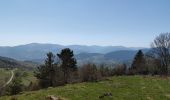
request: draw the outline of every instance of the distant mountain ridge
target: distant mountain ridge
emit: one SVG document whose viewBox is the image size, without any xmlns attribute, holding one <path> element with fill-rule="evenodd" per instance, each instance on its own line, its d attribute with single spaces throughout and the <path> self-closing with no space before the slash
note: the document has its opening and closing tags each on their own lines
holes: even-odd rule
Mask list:
<svg viewBox="0 0 170 100">
<path fill-rule="evenodd" d="M 104 54 L 94 53 L 81 53 L 77 55 L 76 54 L 76 59 L 82 64 L 89 62 L 100 64 L 110 64 L 108 65 L 112 64 L 113 65 L 119 63 L 131 63 L 133 61 L 134 57 L 138 51 L 139 50 L 121 50 L 119 51 L 115 51 Z M 149 49 L 142 49 L 142 50 L 145 54 Z"/>
<path fill-rule="evenodd" d="M 49 51 L 53 52 L 55 54 L 59 53 L 62 49 L 67 48 L 69 48 L 73 50 L 77 59 L 81 62 L 90 61 L 95 61 L 99 60 L 101 62 L 107 62 L 113 60 L 115 59 L 113 58 L 118 57 L 114 60 L 121 60 L 120 61 L 128 59 L 128 56 L 130 60 L 134 55 L 138 49 L 144 49 L 146 48 L 138 47 L 133 47 L 115 46 L 99 46 L 93 45 L 95 46 L 77 45 L 69 45 L 67 46 L 55 44 L 44 44 L 36 43 L 32 43 L 30 44 L 15 46 L 11 47 L 7 46 L 4 47 L 0 46 L 0 56 L 2 56 L 12 58 L 23 61 L 30 61 L 41 62 L 45 59 L 46 55 Z M 124 59 L 125 58 L 127 59 Z"/>
<path fill-rule="evenodd" d="M 11 58 L 5 57 L 0 56 L 0 68 L 24 68 L 31 69 L 37 66 L 39 64 L 31 62 L 19 61 L 16 60 Z"/>
</svg>

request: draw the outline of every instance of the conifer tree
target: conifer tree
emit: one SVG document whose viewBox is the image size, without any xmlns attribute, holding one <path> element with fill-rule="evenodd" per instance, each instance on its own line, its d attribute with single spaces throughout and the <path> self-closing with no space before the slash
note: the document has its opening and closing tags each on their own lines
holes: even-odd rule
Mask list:
<svg viewBox="0 0 170 100">
<path fill-rule="evenodd" d="M 131 66 L 130 71 L 134 74 L 147 74 L 147 70 L 145 60 L 144 54 L 143 54 L 142 50 L 139 50 L 135 56 L 134 60 Z"/>
<path fill-rule="evenodd" d="M 47 57 L 45 61 L 45 65 L 43 65 L 39 66 L 37 72 L 36 71 L 35 75 L 39 80 L 40 78 L 40 83 L 42 87 L 45 87 L 54 86 L 53 81 L 54 81 L 55 73 L 54 59 L 55 57 L 53 53 L 52 52 L 48 52 L 50 53 L 47 53 Z"/>
<path fill-rule="evenodd" d="M 54 77 L 55 73 L 54 62 L 54 59 L 55 57 L 52 52 L 48 52 L 50 53 L 47 53 L 47 57 L 45 61 L 45 65 L 47 68 L 48 73 L 47 73 L 49 78 L 49 82 L 50 86 L 54 86 L 53 82 L 54 80 L 55 75 Z"/>
<path fill-rule="evenodd" d="M 75 58 L 74 59 L 74 55 L 73 51 L 68 48 L 64 49 L 63 49 L 60 54 L 57 54 L 57 55 L 61 61 L 61 67 L 63 71 L 64 75 L 64 82 L 67 83 L 68 83 L 69 75 L 71 72 L 76 70 L 77 68 L 76 63 L 77 65 L 77 62 Z"/>
</svg>

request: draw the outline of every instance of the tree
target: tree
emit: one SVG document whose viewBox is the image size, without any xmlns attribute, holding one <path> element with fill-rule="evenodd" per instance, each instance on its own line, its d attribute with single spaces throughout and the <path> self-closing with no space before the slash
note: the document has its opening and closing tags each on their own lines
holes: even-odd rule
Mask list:
<svg viewBox="0 0 170 100">
<path fill-rule="evenodd" d="M 156 58 L 157 59 L 159 59 L 161 63 L 161 67 L 160 70 L 161 68 L 161 73 L 165 75 L 169 74 L 168 73 L 168 69 L 170 68 L 168 68 L 170 61 L 170 49 L 169 51 L 170 45 L 170 33 L 163 33 L 161 34 L 155 38 L 155 39 L 152 43 L 151 45 L 152 49 L 152 56 Z"/>
<path fill-rule="evenodd" d="M 49 52 L 47 55 L 47 59 L 45 61 L 45 66 L 46 66 L 48 70 L 48 76 L 49 74 L 48 78 L 49 77 L 50 86 L 54 86 L 53 82 L 54 80 L 55 75 L 54 77 L 55 73 L 54 62 L 54 59 L 55 57 L 52 52 Z"/>
<path fill-rule="evenodd" d="M 161 74 L 160 67 L 161 69 L 161 64 L 159 59 L 156 59 L 151 57 L 147 55 L 146 54 L 145 60 L 146 58 L 146 65 L 148 69 L 148 73 L 152 75 L 156 75 Z"/>
<path fill-rule="evenodd" d="M 99 66 L 99 70 L 102 77 L 108 76 L 109 72 L 109 70 L 107 66 L 106 68 L 104 64 L 102 64 Z"/>
<path fill-rule="evenodd" d="M 61 67 L 63 71 L 64 75 L 64 79 L 65 83 L 68 83 L 69 75 L 71 71 L 75 71 L 77 68 L 77 64 L 76 66 L 77 62 L 75 58 L 74 59 L 74 55 L 73 51 L 68 48 L 64 49 L 63 49 L 60 54 L 57 54 L 57 55 L 61 61 Z"/>
<path fill-rule="evenodd" d="M 87 63 L 89 64 L 84 64 L 81 69 L 81 75 L 82 81 L 86 82 L 87 81 L 94 82 L 98 81 L 101 77 L 100 72 L 97 68 L 98 67 L 94 64 Z"/>
<path fill-rule="evenodd" d="M 107 66 L 106 64 L 101 64 L 98 66 L 99 70 L 99 71 L 102 77 L 105 77 L 112 76 L 112 72 L 113 68 L 112 70 L 111 66 Z"/>
<path fill-rule="evenodd" d="M 142 50 L 139 50 L 135 56 L 135 57 L 130 69 L 130 73 L 135 74 L 147 74 L 147 70 L 145 62 L 144 54 L 143 54 Z"/>
<path fill-rule="evenodd" d="M 54 60 L 55 57 L 52 52 L 48 52 L 50 53 L 47 53 L 47 57 L 45 61 L 45 65 L 43 65 L 39 66 L 37 71 L 36 71 L 35 75 L 39 80 L 40 78 L 40 83 L 42 87 L 45 87 L 54 86 L 54 82 L 53 82 L 55 77 L 55 73 Z"/>
<path fill-rule="evenodd" d="M 127 70 L 127 68 L 126 64 L 119 64 L 114 68 L 113 73 L 115 75 L 125 75 Z"/>
<path fill-rule="evenodd" d="M 10 95 L 15 95 L 21 92 L 22 90 L 23 85 L 21 79 L 22 78 L 16 77 L 12 82 L 9 87 L 9 91 Z"/>
</svg>

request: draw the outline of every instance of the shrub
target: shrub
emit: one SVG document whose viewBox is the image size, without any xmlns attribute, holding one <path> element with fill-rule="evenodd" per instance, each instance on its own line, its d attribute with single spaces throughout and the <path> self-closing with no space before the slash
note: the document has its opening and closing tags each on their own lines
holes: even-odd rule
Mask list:
<svg viewBox="0 0 170 100">
<path fill-rule="evenodd" d="M 113 70 L 113 74 L 116 75 L 125 75 L 126 74 L 127 66 L 124 64 L 120 64 L 116 66 Z"/>
<path fill-rule="evenodd" d="M 15 95 L 21 92 L 22 92 L 23 88 L 23 84 L 22 83 L 21 78 L 15 78 L 12 82 L 9 87 L 9 91 L 8 89 L 10 95 Z"/>
<path fill-rule="evenodd" d="M 101 79 L 101 76 L 99 71 L 98 70 L 96 65 L 94 64 L 89 64 L 91 63 L 87 64 L 86 64 L 82 66 L 81 71 L 81 75 L 82 81 L 88 81 L 95 82 Z"/>
</svg>

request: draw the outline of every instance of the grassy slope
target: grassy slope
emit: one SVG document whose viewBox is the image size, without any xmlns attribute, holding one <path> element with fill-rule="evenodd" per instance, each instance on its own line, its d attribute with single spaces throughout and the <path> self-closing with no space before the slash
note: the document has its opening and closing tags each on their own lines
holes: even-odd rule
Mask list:
<svg viewBox="0 0 170 100">
<path fill-rule="evenodd" d="M 36 77 L 34 77 L 34 75 L 32 71 L 26 71 L 27 75 L 22 77 L 22 81 L 25 86 L 29 86 L 30 82 L 35 82 L 36 81 Z"/>
<path fill-rule="evenodd" d="M 0 68 L 0 86 L 2 86 L 8 79 L 9 81 L 9 79 L 11 75 L 10 71 L 8 71 L 4 69 Z"/>
<path fill-rule="evenodd" d="M 15 69 L 14 73 L 18 72 L 18 71 L 22 73 L 26 72 L 27 75 L 25 76 L 20 77 L 22 78 L 23 85 L 28 86 L 29 86 L 29 85 L 31 81 L 34 82 L 36 81 L 36 78 L 34 76 L 33 71 L 25 70 Z M 5 81 L 6 82 L 10 79 L 11 75 L 11 74 L 10 70 L 6 70 L 2 68 L 0 68 L 0 88 L 4 83 L 5 85 Z"/>
<path fill-rule="evenodd" d="M 20 73 L 21 75 L 22 82 L 24 86 L 29 86 L 30 82 L 35 82 L 36 81 L 36 77 L 34 77 L 34 72 L 29 70 L 24 70 L 26 69 L 22 70 L 24 69 L 18 69 L 14 72 L 16 73 Z"/>
<path fill-rule="evenodd" d="M 112 92 L 113 96 L 112 98 L 110 97 L 105 98 L 104 100 L 170 100 L 170 80 L 166 79 L 162 79 L 158 77 L 149 77 L 145 78 L 141 76 L 121 76 L 119 77 L 114 77 L 110 78 L 107 80 L 95 83 L 85 83 L 73 84 L 67 85 L 63 87 L 51 88 L 33 92 L 27 92 L 17 96 L 18 100 L 45 100 L 44 98 L 49 95 L 52 95 L 64 97 L 70 100 L 98 100 L 98 97 L 104 93 Z M 12 97 L 1 97 L 0 100 L 7 100 L 11 98 Z"/>
</svg>

